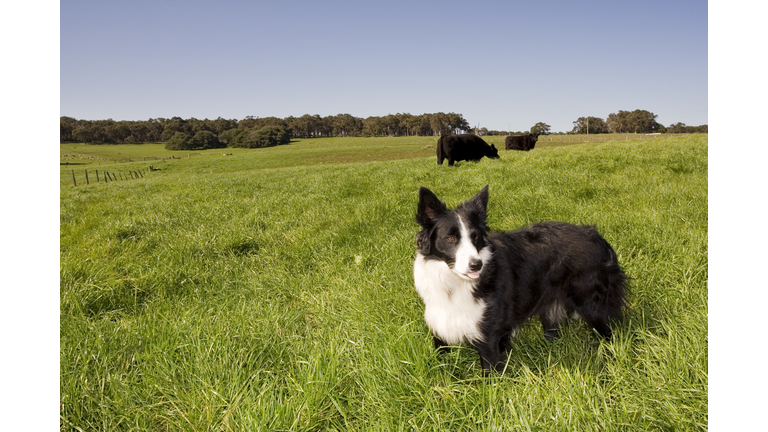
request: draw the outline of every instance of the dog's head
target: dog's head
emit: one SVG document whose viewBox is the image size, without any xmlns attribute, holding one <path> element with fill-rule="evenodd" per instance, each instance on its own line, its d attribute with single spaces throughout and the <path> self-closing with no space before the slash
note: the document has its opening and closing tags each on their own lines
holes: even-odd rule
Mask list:
<svg viewBox="0 0 768 432">
<path fill-rule="evenodd" d="M 487 238 L 489 229 L 486 223 L 488 196 L 488 185 L 469 200 L 461 204 L 454 210 L 448 210 L 444 202 L 440 201 L 434 193 L 423 187 L 419 189 L 419 202 L 416 220 L 423 228 L 417 235 L 418 252 L 427 259 L 432 259 L 444 261 L 452 271 L 461 277 L 470 280 L 479 278 L 485 264 L 490 258 L 490 244 Z"/>
</svg>

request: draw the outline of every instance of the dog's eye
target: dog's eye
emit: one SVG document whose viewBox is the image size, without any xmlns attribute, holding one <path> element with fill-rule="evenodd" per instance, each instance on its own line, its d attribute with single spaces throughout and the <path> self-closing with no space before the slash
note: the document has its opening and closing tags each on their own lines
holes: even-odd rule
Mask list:
<svg viewBox="0 0 768 432">
<path fill-rule="evenodd" d="M 455 236 L 448 236 L 447 239 L 448 242 L 455 242 L 456 240 Z"/>
</svg>

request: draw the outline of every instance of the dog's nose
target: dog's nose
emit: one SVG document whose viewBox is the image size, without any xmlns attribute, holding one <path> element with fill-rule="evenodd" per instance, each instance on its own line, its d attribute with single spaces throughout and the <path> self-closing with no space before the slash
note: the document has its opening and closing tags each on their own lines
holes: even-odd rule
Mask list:
<svg viewBox="0 0 768 432">
<path fill-rule="evenodd" d="M 475 259 L 477 260 L 470 260 L 469 265 L 470 272 L 471 271 L 476 272 L 480 270 L 481 270 L 482 266 L 483 265 L 481 260 L 479 259 Z"/>
</svg>

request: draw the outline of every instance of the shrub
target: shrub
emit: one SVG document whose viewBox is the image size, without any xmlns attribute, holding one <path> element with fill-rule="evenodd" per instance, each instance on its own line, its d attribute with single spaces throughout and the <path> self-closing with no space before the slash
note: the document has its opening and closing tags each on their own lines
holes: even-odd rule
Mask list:
<svg viewBox="0 0 768 432">
<path fill-rule="evenodd" d="M 256 130 L 251 130 L 240 132 L 231 137 L 228 136 L 229 141 L 228 146 L 233 147 L 260 148 L 274 146 L 282 144 L 286 144 L 290 142 L 290 135 L 283 126 L 266 126 Z"/>
<path fill-rule="evenodd" d="M 186 150 L 193 149 L 194 145 L 193 138 L 189 135 L 185 133 L 181 132 L 176 132 L 166 143 L 165 148 L 168 150 Z"/>
</svg>

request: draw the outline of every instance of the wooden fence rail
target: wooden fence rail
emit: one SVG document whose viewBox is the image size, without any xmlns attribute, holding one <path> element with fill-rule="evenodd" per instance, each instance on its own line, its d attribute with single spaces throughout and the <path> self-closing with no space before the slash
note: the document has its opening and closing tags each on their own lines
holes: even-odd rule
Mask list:
<svg viewBox="0 0 768 432">
<path fill-rule="evenodd" d="M 100 174 L 98 170 L 94 170 L 97 183 L 101 182 L 102 177 L 105 183 L 126 180 L 135 180 L 143 178 L 148 172 L 157 170 L 150 166 L 149 169 L 134 170 L 126 172 L 117 172 L 102 171 Z M 71 170 L 72 181 L 74 186 L 77 187 L 77 180 L 75 170 Z M 90 178 L 87 168 L 84 172 L 85 184 L 90 185 Z"/>
</svg>

